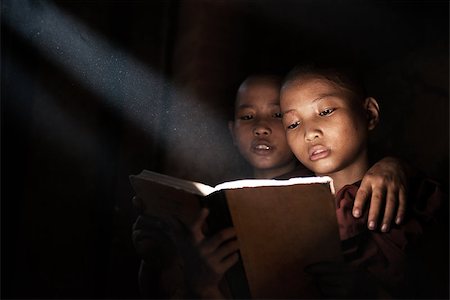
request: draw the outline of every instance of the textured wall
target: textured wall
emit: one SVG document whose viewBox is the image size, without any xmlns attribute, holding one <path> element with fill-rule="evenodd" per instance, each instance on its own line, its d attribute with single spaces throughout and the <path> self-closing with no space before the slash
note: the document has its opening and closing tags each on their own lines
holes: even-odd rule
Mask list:
<svg viewBox="0 0 450 300">
<path fill-rule="evenodd" d="M 220 182 L 236 173 L 236 159 L 233 153 L 231 138 L 228 132 L 227 122 L 230 117 L 227 113 L 229 105 L 233 105 L 234 97 L 235 81 L 238 76 L 241 63 L 241 49 L 235 45 L 240 45 L 242 38 L 240 31 L 243 22 L 238 2 L 213 1 L 209 0 L 201 1 L 182 1 L 180 4 L 171 65 L 172 79 L 174 84 L 169 99 L 169 113 L 165 122 L 167 140 L 165 146 L 165 163 L 164 168 L 169 173 L 184 178 L 202 181 L 211 184 L 215 184 Z"/>
</svg>

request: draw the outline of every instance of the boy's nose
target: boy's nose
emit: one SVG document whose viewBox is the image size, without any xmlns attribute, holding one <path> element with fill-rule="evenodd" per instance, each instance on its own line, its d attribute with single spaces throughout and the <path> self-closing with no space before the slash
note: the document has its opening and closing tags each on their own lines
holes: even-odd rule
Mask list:
<svg viewBox="0 0 450 300">
<path fill-rule="evenodd" d="M 305 140 L 309 142 L 315 140 L 313 139 L 319 138 L 321 134 L 320 130 L 316 129 L 309 129 L 305 131 Z"/>
<path fill-rule="evenodd" d="M 261 135 L 270 135 L 271 133 L 271 128 L 265 124 L 261 123 L 255 126 L 253 130 L 254 135 L 258 136 Z"/>
</svg>

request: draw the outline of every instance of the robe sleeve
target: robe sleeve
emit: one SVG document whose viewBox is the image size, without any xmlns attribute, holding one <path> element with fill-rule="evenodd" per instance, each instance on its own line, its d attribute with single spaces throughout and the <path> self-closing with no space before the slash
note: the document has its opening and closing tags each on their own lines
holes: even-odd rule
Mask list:
<svg viewBox="0 0 450 300">
<path fill-rule="evenodd" d="M 439 185 L 428 179 L 419 181 L 410 192 L 407 202 L 408 209 L 406 218 L 401 225 L 393 225 L 389 233 L 383 233 L 377 230 L 371 231 L 367 229 L 368 209 L 359 219 L 352 217 L 352 207 L 359 184 L 349 185 L 340 190 L 336 196 L 336 214 L 339 226 L 339 232 L 345 261 L 357 269 L 368 273 L 368 277 L 379 289 L 384 296 L 401 297 L 410 297 L 417 295 L 417 291 L 421 285 L 426 286 L 424 279 L 416 279 L 421 275 L 426 264 L 417 262 L 418 257 L 430 255 L 431 246 L 423 247 L 424 244 L 430 245 L 440 239 L 434 235 L 440 231 L 436 228 L 442 227 L 442 215 L 447 210 L 443 209 L 443 201 L 444 197 Z M 448 234 L 440 237 L 448 242 Z"/>
</svg>

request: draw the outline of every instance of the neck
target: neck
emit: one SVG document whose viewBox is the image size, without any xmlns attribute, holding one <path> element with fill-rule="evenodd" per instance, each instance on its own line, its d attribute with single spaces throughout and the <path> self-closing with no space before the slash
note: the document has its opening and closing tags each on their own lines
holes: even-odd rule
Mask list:
<svg viewBox="0 0 450 300">
<path fill-rule="evenodd" d="M 296 166 L 296 162 L 297 161 L 293 160 L 292 161 L 285 165 L 277 168 L 265 169 L 255 169 L 253 170 L 253 174 L 254 178 L 259 179 L 272 179 L 278 177 L 294 170 Z"/>
<path fill-rule="evenodd" d="M 356 162 L 349 166 L 341 170 L 328 174 L 320 174 L 329 176 L 333 179 L 333 183 L 336 194 L 340 190 L 346 185 L 352 184 L 362 179 L 367 171 L 369 167 L 368 159 L 364 158 L 358 162 Z"/>
</svg>

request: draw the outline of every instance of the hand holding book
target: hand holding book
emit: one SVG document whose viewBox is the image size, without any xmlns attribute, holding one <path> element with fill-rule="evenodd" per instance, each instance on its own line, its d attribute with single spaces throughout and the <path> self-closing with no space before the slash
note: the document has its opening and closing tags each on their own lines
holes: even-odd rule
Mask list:
<svg viewBox="0 0 450 300">
<path fill-rule="evenodd" d="M 233 227 L 226 228 L 211 236 L 205 236 L 203 230 L 205 227 L 207 218 L 209 213 L 208 209 L 204 208 L 200 212 L 199 217 L 190 228 L 191 238 L 190 251 L 185 251 L 184 255 L 188 254 L 185 260 L 185 267 L 187 283 L 190 295 L 196 298 L 200 298 L 215 299 L 225 297 L 219 287 L 219 286 L 224 277 L 225 272 L 237 262 L 239 258 L 238 251 L 238 244 L 236 238 L 236 233 Z"/>
</svg>

